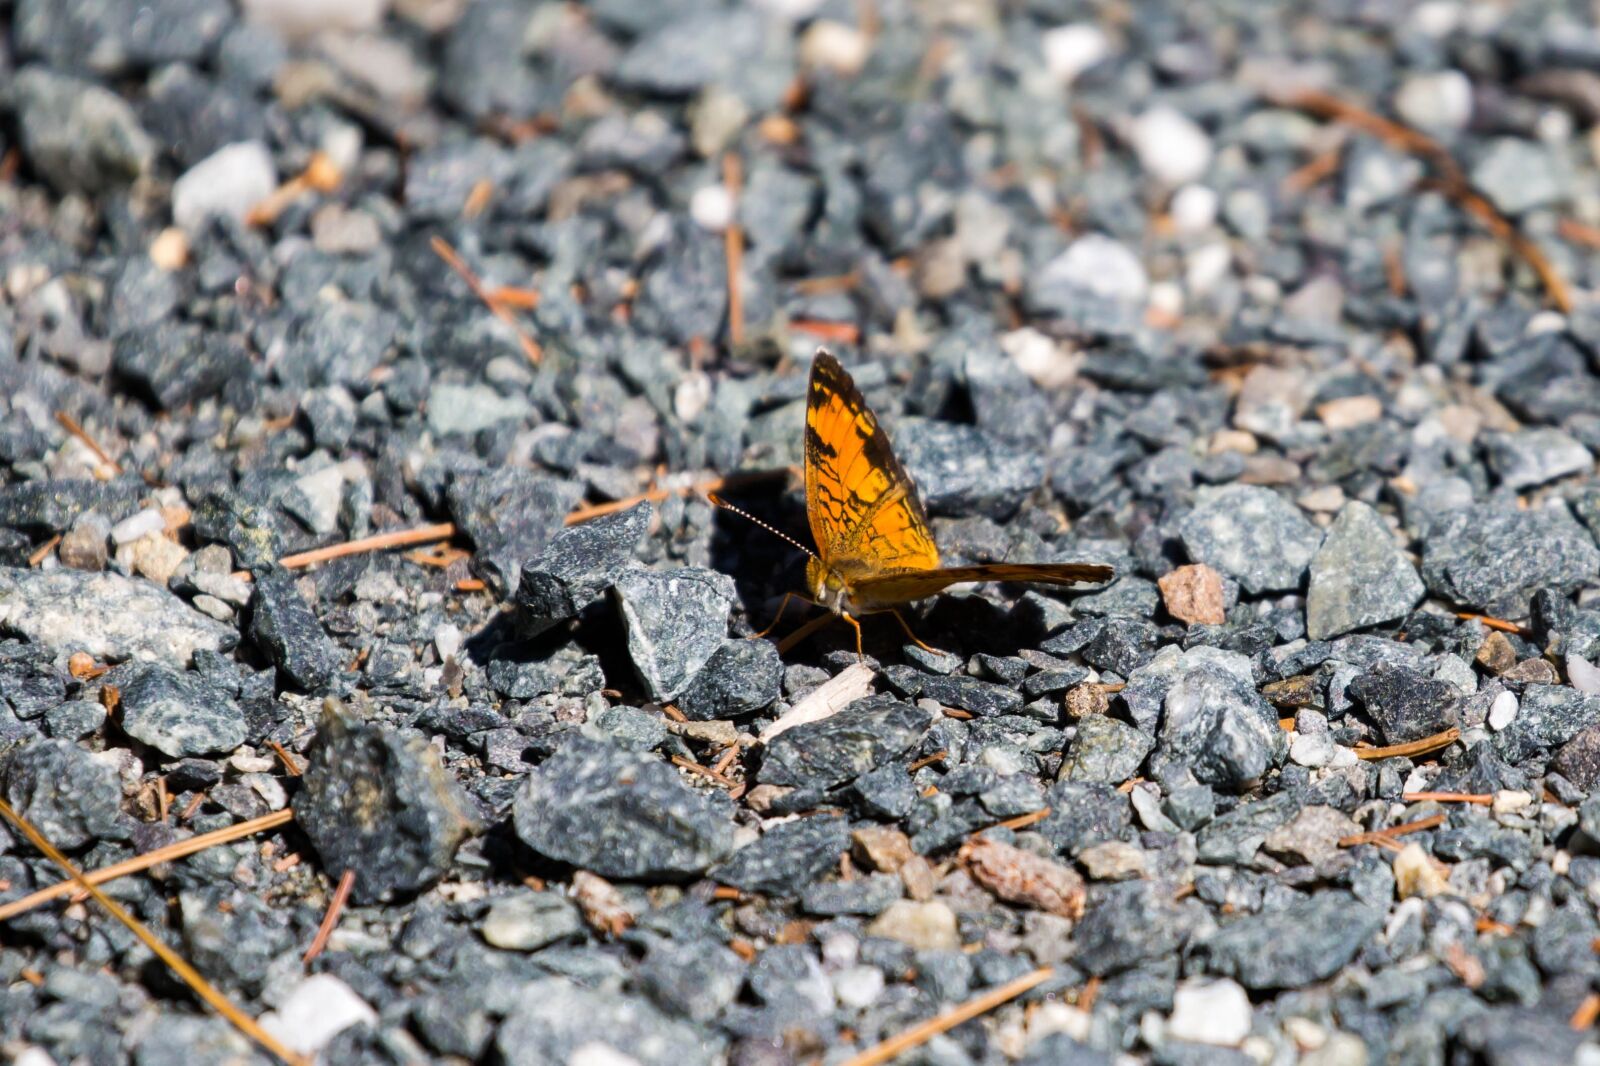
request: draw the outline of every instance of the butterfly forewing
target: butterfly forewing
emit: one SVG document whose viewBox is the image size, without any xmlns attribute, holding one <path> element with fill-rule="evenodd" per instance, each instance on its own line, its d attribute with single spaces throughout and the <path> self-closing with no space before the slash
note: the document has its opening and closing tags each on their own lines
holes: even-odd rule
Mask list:
<svg viewBox="0 0 1600 1066">
<path fill-rule="evenodd" d="M 813 364 L 808 391 L 805 460 L 807 513 L 818 552 L 826 565 L 857 563 L 856 569 L 878 572 L 935 569 L 939 562 L 938 552 L 915 488 L 893 453 L 887 436 L 851 378 L 834 356 L 819 351 Z"/>
<path fill-rule="evenodd" d="M 865 609 L 895 606 L 931 596 L 952 585 L 968 582 L 1012 582 L 1066 586 L 1107 581 L 1114 576 L 1113 568 L 1104 565 L 1083 563 L 1056 563 L 1024 564 L 996 563 L 990 564 L 943 568 L 917 572 L 887 573 L 860 578 L 851 585 L 857 602 Z"/>
</svg>

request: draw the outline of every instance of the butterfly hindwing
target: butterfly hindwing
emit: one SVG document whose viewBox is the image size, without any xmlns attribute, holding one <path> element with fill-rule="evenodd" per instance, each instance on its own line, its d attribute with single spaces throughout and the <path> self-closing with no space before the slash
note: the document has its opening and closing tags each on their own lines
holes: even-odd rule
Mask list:
<svg viewBox="0 0 1600 1066">
<path fill-rule="evenodd" d="M 1081 583 L 1097 583 L 1111 579 L 1114 573 L 1111 567 L 1098 564 L 1078 563 L 1051 563 L 1029 564 L 994 563 L 988 564 L 941 568 L 915 572 L 886 573 L 859 578 L 851 584 L 857 602 L 866 609 L 895 606 L 931 596 L 951 585 L 969 582 L 1009 582 L 1069 586 Z"/>
<path fill-rule="evenodd" d="M 813 364 L 808 391 L 805 443 L 806 510 L 820 557 L 828 564 L 863 563 L 866 570 L 928 570 L 938 567 L 938 552 L 915 488 L 893 453 L 888 438 L 850 376 L 832 355 L 819 351 Z"/>
</svg>

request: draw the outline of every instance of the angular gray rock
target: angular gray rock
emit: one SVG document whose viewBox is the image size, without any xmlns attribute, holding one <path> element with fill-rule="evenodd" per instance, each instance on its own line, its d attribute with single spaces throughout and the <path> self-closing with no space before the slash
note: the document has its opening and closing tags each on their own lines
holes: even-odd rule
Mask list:
<svg viewBox="0 0 1600 1066">
<path fill-rule="evenodd" d="M 1306 607 L 1308 635 L 1315 640 L 1327 639 L 1358 629 L 1404 618 L 1427 591 L 1416 569 L 1377 512 L 1364 502 L 1351 501 L 1341 509 L 1311 563 Z"/>
<path fill-rule="evenodd" d="M 1583 444 L 1564 431 L 1548 428 L 1537 428 L 1510 432 L 1485 433 L 1484 442 L 1489 465 L 1503 487 L 1516 490 L 1532 487 L 1592 468 L 1594 460 L 1591 453 Z"/>
<path fill-rule="evenodd" d="M 294 799 L 296 822 L 315 846 L 325 871 L 336 879 L 346 870 L 356 871 L 351 897 L 361 902 L 384 902 L 426 889 L 445 876 L 458 845 L 480 826 L 474 804 L 444 767 L 430 743 L 420 734 L 402 734 L 380 725 L 347 721 L 341 711 L 325 712 L 302 777 L 302 790 Z"/>
<path fill-rule="evenodd" d="M 1238 791 L 1248 787 L 1286 756 L 1287 744 L 1276 715 L 1248 679 L 1209 663 L 1186 672 L 1167 689 L 1156 760 L 1165 765 L 1188 767 L 1200 782 Z"/>
<path fill-rule="evenodd" d="M 523 985 L 499 1030 L 497 1044 L 506 1066 L 535 1066 L 572 1062 L 581 1047 L 604 1048 L 609 1060 L 638 1062 L 641 1066 L 708 1066 L 722 1059 L 721 1040 L 705 1037 L 703 1029 L 668 1015 L 642 997 L 610 989 L 588 989 L 561 977 L 543 977 Z"/>
<path fill-rule="evenodd" d="M 617 578 L 612 588 L 625 623 L 629 653 L 636 671 L 652 699 L 666 701 L 675 698 L 701 670 L 726 639 L 728 620 L 736 595 L 732 579 L 720 572 L 697 568 L 682 568 L 668 571 L 638 570 L 626 571 Z"/>
<path fill-rule="evenodd" d="M 514 822 L 518 838 L 539 854 L 609 878 L 648 880 L 677 880 L 698 875 L 731 851 L 734 827 L 728 813 L 716 808 L 707 796 L 686 785 L 677 772 L 654 755 L 625 750 L 600 741 L 576 737 L 530 774 L 515 799 Z"/>
<path fill-rule="evenodd" d="M 623 571 L 633 564 L 639 542 L 648 530 L 653 510 L 648 501 L 623 511 L 566 528 L 555 536 L 539 557 L 524 563 L 514 598 L 530 637 L 576 615 L 599 599 Z"/>
<path fill-rule="evenodd" d="M 226 693 L 196 674 L 180 673 L 165 666 L 150 665 L 121 689 L 121 727 L 131 736 L 173 758 L 197 755 L 230 753 L 246 740 L 249 726 L 235 701 Z"/>
<path fill-rule="evenodd" d="M 1178 521 L 1178 531 L 1191 560 L 1207 564 L 1238 581 L 1250 593 L 1297 590 L 1322 540 L 1321 533 L 1290 503 L 1276 493 L 1261 486 L 1231 485 L 1199 489 L 1194 507 Z"/>
<path fill-rule="evenodd" d="M 828 788 L 845 783 L 914 748 L 932 724 L 932 715 L 920 708 L 880 695 L 859 700 L 825 720 L 793 727 L 769 741 L 759 774 L 762 783 L 805 787 Z"/>
<path fill-rule="evenodd" d="M 22 148 L 33 168 L 61 192 L 101 193 L 125 186 L 148 171 L 155 158 L 156 146 L 133 110 L 121 97 L 100 86 L 33 65 L 17 73 L 11 81 L 11 94 L 20 129 Z"/>
<path fill-rule="evenodd" d="M 1135 775 L 1154 744 L 1153 738 L 1133 726 L 1103 714 L 1091 714 L 1078 719 L 1076 736 L 1065 753 L 1057 779 L 1106 784 L 1120 784 Z"/>
<path fill-rule="evenodd" d="M 1243 916 L 1213 933 L 1196 947 L 1207 962 L 1208 971 L 1235 978 L 1248 989 L 1258 990 L 1299 988 L 1330 977 L 1341 969 L 1383 927 L 1385 916 L 1381 910 L 1366 906 L 1351 892 L 1340 890 L 1327 890 L 1295 900 L 1281 909 Z"/>
<path fill-rule="evenodd" d="M 96 840 L 126 837 L 120 806 L 122 794 L 117 770 L 66 739 L 38 740 L 11 750 L 0 764 L 0 787 L 8 803 L 57 847 L 70 852 Z"/>
<path fill-rule="evenodd" d="M 1454 511 L 1440 517 L 1428 532 L 1421 576 L 1433 593 L 1459 606 L 1506 618 L 1526 618 L 1533 592 L 1545 587 L 1566 591 L 1600 575 L 1600 549 L 1563 502 L 1528 510 L 1517 510 L 1485 505 Z"/>
</svg>

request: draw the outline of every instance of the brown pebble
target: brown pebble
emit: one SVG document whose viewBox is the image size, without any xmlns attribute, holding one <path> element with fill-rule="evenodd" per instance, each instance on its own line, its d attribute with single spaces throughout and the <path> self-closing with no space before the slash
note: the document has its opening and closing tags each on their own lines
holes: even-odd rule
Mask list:
<svg viewBox="0 0 1600 1066">
<path fill-rule="evenodd" d="M 1502 679 L 1509 682 L 1527 684 L 1555 684 L 1558 679 L 1557 671 L 1549 661 L 1541 658 L 1529 658 L 1518 663 L 1501 674 Z"/>
<path fill-rule="evenodd" d="M 1204 564 L 1192 564 L 1177 568 L 1160 578 L 1158 583 L 1166 609 L 1171 616 L 1187 624 L 1220 625 L 1226 621 L 1221 578 L 1217 571 Z"/>
<path fill-rule="evenodd" d="M 1110 705 L 1109 695 L 1100 684 L 1083 684 L 1068 690 L 1065 696 L 1065 708 L 1068 718 L 1082 718 L 1090 715 L 1107 713 Z"/>
<path fill-rule="evenodd" d="M 852 832 L 852 840 L 856 857 L 878 871 L 891 873 L 899 871 L 904 864 L 914 856 L 908 836 L 899 830 L 891 827 L 867 826 Z"/>
<path fill-rule="evenodd" d="M 1491 630 L 1480 646 L 1475 657 L 1477 662 L 1493 674 L 1500 675 L 1513 668 L 1517 662 L 1515 649 L 1503 633 Z"/>
</svg>

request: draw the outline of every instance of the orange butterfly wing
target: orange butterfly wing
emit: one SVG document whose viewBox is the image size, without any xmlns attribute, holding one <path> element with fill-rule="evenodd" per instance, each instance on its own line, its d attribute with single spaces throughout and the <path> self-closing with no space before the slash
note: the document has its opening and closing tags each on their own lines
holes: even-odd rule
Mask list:
<svg viewBox="0 0 1600 1066">
<path fill-rule="evenodd" d="M 893 606 L 932 596 L 950 585 L 968 582 L 1010 582 L 1070 586 L 1085 582 L 1104 582 L 1114 577 L 1114 570 L 1106 565 L 1083 563 L 1050 563 L 1028 564 L 994 563 L 979 565 L 952 567 L 916 572 L 890 573 L 862 577 L 853 582 L 852 587 L 857 603 L 868 609 Z"/>
<path fill-rule="evenodd" d="M 811 370 L 808 393 L 804 462 L 808 518 L 820 558 L 829 566 L 873 574 L 897 571 L 928 571 L 939 567 L 938 550 L 914 486 L 894 455 L 886 434 L 850 376 L 833 355 L 819 350 Z"/>
</svg>

